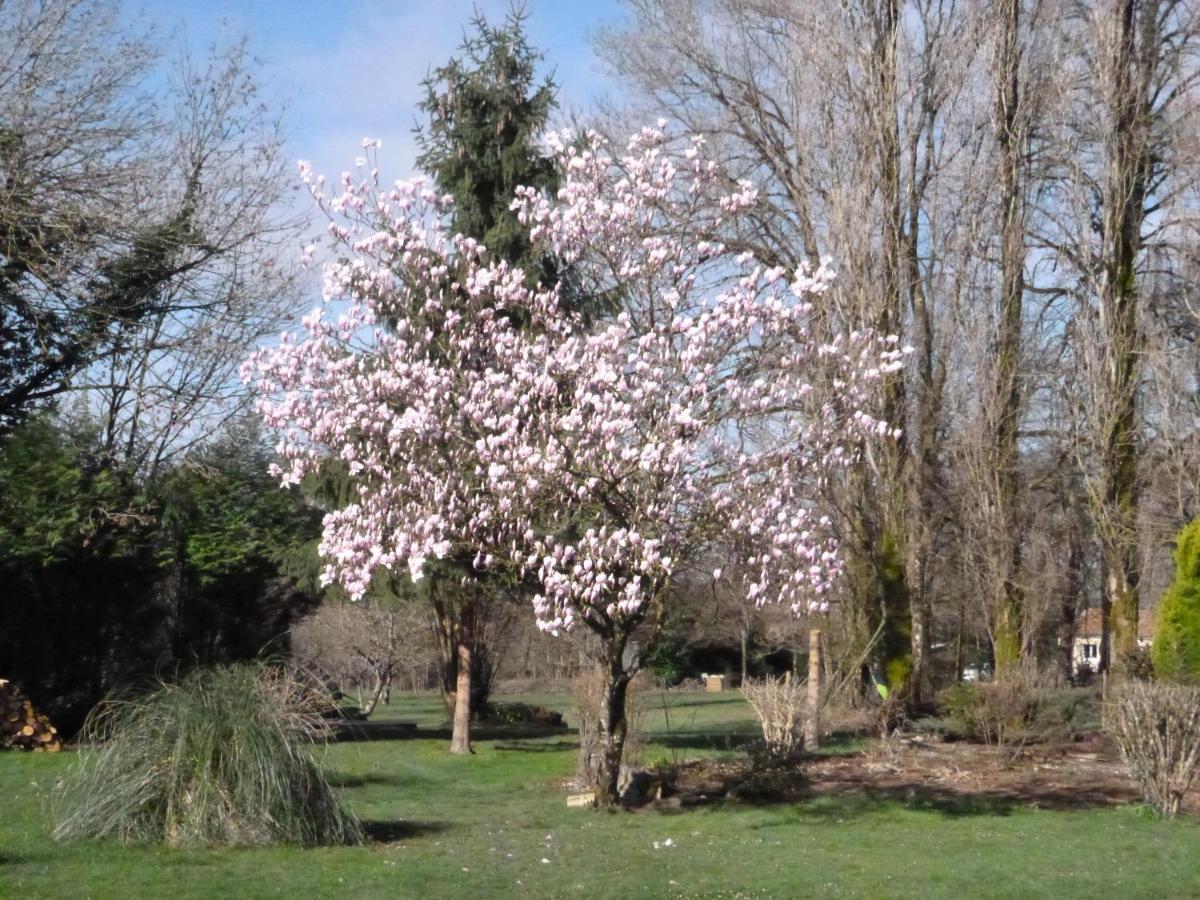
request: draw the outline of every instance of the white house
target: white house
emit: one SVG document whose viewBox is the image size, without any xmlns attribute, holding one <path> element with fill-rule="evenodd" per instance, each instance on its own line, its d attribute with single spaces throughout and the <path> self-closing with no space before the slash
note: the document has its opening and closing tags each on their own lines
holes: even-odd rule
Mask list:
<svg viewBox="0 0 1200 900">
<path fill-rule="evenodd" d="M 1073 643 L 1072 670 L 1077 673 L 1084 664 L 1094 672 L 1097 668 L 1099 661 L 1102 630 L 1102 618 L 1100 609 L 1087 609 L 1077 621 Z M 1148 610 L 1141 610 L 1139 615 L 1138 630 L 1138 647 L 1147 648 L 1152 644 L 1155 623 L 1153 612 Z"/>
</svg>

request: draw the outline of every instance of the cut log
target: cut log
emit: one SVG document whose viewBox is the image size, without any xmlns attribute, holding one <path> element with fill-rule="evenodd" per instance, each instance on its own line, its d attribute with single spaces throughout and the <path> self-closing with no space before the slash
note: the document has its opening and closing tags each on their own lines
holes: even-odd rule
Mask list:
<svg viewBox="0 0 1200 900">
<path fill-rule="evenodd" d="M 0 749 L 20 749 L 30 751 L 40 751 L 56 752 L 61 749 L 61 743 L 57 736 L 57 731 L 46 716 L 38 711 L 29 699 L 20 692 L 15 684 L 0 678 Z"/>
</svg>

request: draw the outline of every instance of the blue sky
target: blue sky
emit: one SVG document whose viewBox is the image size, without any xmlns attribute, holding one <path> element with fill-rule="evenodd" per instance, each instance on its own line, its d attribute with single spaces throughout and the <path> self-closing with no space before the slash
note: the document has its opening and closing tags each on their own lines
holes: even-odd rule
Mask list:
<svg viewBox="0 0 1200 900">
<path fill-rule="evenodd" d="M 143 0 L 142 6 L 162 31 L 179 34 L 196 51 L 234 35 L 247 34 L 255 54 L 265 59 L 264 73 L 276 92 L 290 101 L 287 117 L 290 155 L 312 161 L 316 170 L 332 177 L 351 167 L 364 135 L 383 139 L 379 168 L 389 179 L 413 174 L 414 144 L 411 131 L 423 76 L 455 54 L 466 24 L 476 7 L 492 21 L 500 21 L 511 4 L 494 0 L 342 0 Z M 563 111 L 584 108 L 613 88 L 591 47 L 591 35 L 600 27 L 621 23 L 623 15 L 617 0 L 595 0 L 584 5 L 561 0 L 527 0 L 527 30 L 531 43 L 545 53 L 545 70 L 554 72 Z"/>
</svg>

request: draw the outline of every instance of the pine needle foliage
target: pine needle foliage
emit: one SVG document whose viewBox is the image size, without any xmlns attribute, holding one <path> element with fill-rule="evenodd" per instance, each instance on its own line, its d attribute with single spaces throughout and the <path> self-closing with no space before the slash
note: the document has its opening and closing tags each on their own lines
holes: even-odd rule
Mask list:
<svg viewBox="0 0 1200 900">
<path fill-rule="evenodd" d="M 491 25 L 481 14 L 474 17 L 460 47 L 461 55 L 431 73 L 424 83 L 425 96 L 418 107 L 429 120 L 416 134 L 421 153 L 417 165 L 432 176 L 439 190 L 454 196 L 453 229 L 483 242 L 492 253 L 531 274 L 553 276 L 554 272 L 541 272 L 547 263 L 529 241 L 528 229 L 519 222 L 511 204 L 517 186 L 535 187 L 552 193 L 559 186 L 553 161 L 540 150 L 538 143 L 556 104 L 556 88 L 550 77 L 540 81 L 535 71 L 542 55 L 528 44 L 524 31 L 525 11 L 515 8 L 500 27 Z"/>
<path fill-rule="evenodd" d="M 77 764 L 56 792 L 57 820 L 55 840 L 112 839 L 125 843 L 161 843 L 171 846 L 316 845 L 361 843 L 364 834 L 357 820 L 342 807 L 314 758 L 312 744 L 327 737 L 326 700 L 283 669 L 253 663 L 197 671 L 136 698 L 105 702 L 92 714 L 84 730 L 85 745 Z"/>
</svg>

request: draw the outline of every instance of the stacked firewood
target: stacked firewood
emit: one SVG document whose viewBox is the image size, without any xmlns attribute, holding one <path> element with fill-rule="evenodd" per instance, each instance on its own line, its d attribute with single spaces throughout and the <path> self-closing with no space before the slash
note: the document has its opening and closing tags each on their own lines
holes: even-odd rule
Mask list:
<svg viewBox="0 0 1200 900">
<path fill-rule="evenodd" d="M 0 678 L 0 750 L 12 748 L 33 751 L 58 752 L 62 747 L 56 729 L 45 715 L 37 711 L 31 702 L 9 681 Z"/>
</svg>

